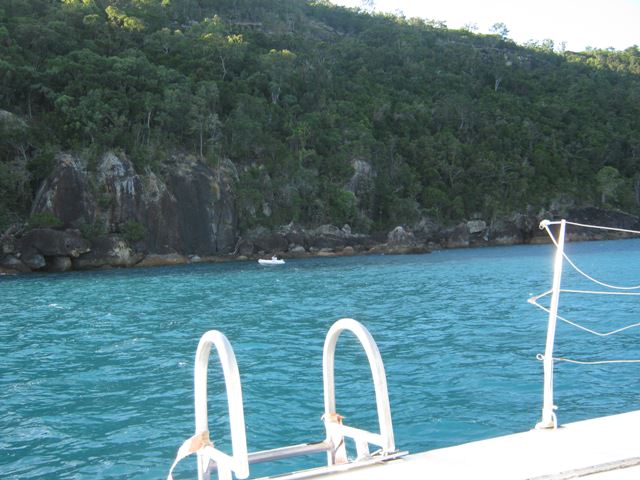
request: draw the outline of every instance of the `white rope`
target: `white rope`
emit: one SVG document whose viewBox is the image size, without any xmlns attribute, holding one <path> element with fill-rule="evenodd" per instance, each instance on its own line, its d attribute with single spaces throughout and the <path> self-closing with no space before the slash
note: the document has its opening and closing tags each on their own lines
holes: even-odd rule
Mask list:
<svg viewBox="0 0 640 480">
<path fill-rule="evenodd" d="M 595 291 L 583 290 L 561 289 L 560 292 L 563 293 L 573 293 L 584 294 L 605 295 L 609 295 L 630 296 L 640 296 L 640 292 L 621 292 Z"/>
<path fill-rule="evenodd" d="M 640 285 L 630 286 L 619 286 L 610 284 L 600 281 L 589 275 L 577 266 L 564 251 L 563 253 L 563 257 L 576 272 L 593 282 L 606 288 L 621 290 L 640 290 Z M 565 222 L 568 224 L 584 227 L 605 229 L 608 230 L 623 231 L 623 232 L 640 234 L 640 232 L 622 229 L 618 229 L 609 227 L 601 227 L 569 222 Z M 543 224 L 544 229 L 546 230 L 549 236 L 556 247 L 559 248 L 557 241 L 549 228 L 549 225 L 556 222 L 552 222 Z"/>
<path fill-rule="evenodd" d="M 640 292 L 625 292 L 597 291 L 589 290 L 567 289 L 560 289 L 560 293 L 588 294 L 599 295 L 606 295 L 629 296 L 640 296 Z M 531 302 L 536 301 L 541 298 L 545 297 L 551 294 L 553 292 L 550 290 L 543 293 L 533 297 L 527 301 Z"/>
<path fill-rule="evenodd" d="M 604 287 L 612 289 L 623 290 L 636 290 L 640 289 L 640 285 L 630 286 L 618 286 L 606 283 L 598 280 L 592 277 L 582 270 L 568 257 L 566 253 L 563 252 L 563 256 L 572 267 L 580 274 L 589 280 Z"/>
<path fill-rule="evenodd" d="M 612 360 L 590 361 L 583 361 L 570 359 L 562 357 L 553 357 L 554 361 L 560 362 L 560 361 L 574 364 L 585 365 L 615 364 L 630 363 L 640 363 L 640 359 L 628 360 Z M 535 356 L 540 361 L 544 360 L 544 355 L 540 354 Z"/>
<path fill-rule="evenodd" d="M 634 286 L 619 286 L 610 284 L 600 281 L 589 275 L 581 269 L 571 260 L 564 250 L 562 253 L 563 257 L 574 270 L 587 279 L 603 287 L 613 290 L 625 290 L 623 291 L 605 291 L 570 289 L 560 289 L 559 292 L 564 293 L 583 294 L 606 295 L 615 295 L 638 296 L 640 292 L 629 292 L 629 290 L 636 290 L 640 289 L 640 285 Z M 607 337 L 633 328 L 640 327 L 640 322 L 607 332 L 600 332 L 586 327 L 559 315 L 555 312 L 555 317 L 560 320 L 576 328 L 600 337 Z M 562 357 L 551 357 L 554 362 L 565 362 L 580 365 L 597 365 L 631 363 L 640 363 L 640 360 L 602 360 L 592 361 L 578 360 Z M 640 235 L 639 231 L 582 224 L 573 222 L 564 222 L 567 224 L 580 227 L 591 228 L 614 231 Z M 531 298 L 527 301 L 532 304 L 551 315 L 550 309 L 537 302 L 541 299 L 549 295 L 554 291 L 550 290 Z M 559 248 L 558 242 L 551 231 L 549 225 L 562 223 L 545 221 L 541 225 L 547 232 L 554 245 Z M 544 355 L 539 354 L 535 357 L 539 360 L 544 360 Z"/>
<path fill-rule="evenodd" d="M 565 221 L 565 224 L 577 226 L 587 228 L 591 228 L 612 231 L 616 231 L 620 232 L 640 235 L 640 231 L 638 231 L 613 227 L 608 227 L 595 225 L 583 224 L 575 222 Z M 560 224 L 560 221 L 549 221 L 544 225 Z"/>
<path fill-rule="evenodd" d="M 575 322 L 569 320 L 565 318 L 560 315 L 556 315 L 556 318 L 564 322 L 577 328 L 597 336 L 606 337 L 627 330 L 637 327 L 640 327 L 640 322 L 633 324 L 614 330 L 607 332 L 599 332 L 595 330 L 590 329 L 579 324 Z M 549 293 L 547 292 L 538 297 L 533 297 L 529 299 L 529 303 L 533 304 L 547 313 L 550 313 L 550 310 L 546 307 L 537 303 L 537 299 Z"/>
<path fill-rule="evenodd" d="M 561 361 L 574 364 L 583 365 L 594 365 L 609 364 L 613 364 L 640 363 L 640 359 L 636 360 L 613 360 L 591 361 L 582 361 L 576 360 L 560 357 L 553 357 L 554 361 Z"/>
</svg>

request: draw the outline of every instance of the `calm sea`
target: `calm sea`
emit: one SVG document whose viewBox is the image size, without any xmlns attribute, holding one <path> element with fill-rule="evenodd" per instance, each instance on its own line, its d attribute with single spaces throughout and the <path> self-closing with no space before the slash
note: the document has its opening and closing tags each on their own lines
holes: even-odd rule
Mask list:
<svg viewBox="0 0 640 480">
<path fill-rule="evenodd" d="M 265 268 L 254 262 L 0 278 L 0 477 L 7 479 L 132 479 L 165 478 L 178 446 L 193 433 L 192 367 L 199 335 L 210 329 L 221 329 L 233 344 L 242 376 L 249 451 L 323 439 L 321 349 L 327 329 L 340 317 L 353 317 L 367 326 L 378 343 L 387 372 L 396 442 L 400 449 L 416 452 L 529 429 L 539 420 L 542 395 L 542 365 L 535 357 L 545 349 L 546 315 L 526 302 L 527 298 L 550 288 L 553 250 L 546 245 L 435 252 L 429 255 L 356 257 L 291 260 L 283 267 Z M 560 362 L 556 368 L 556 399 L 560 423 L 637 409 L 640 404 L 640 365 L 579 366 Z M 377 424 L 369 367 L 354 337 L 344 334 L 338 344 L 336 381 L 338 410 L 350 425 L 375 429 Z M 608 282 L 639 283 L 640 240 L 572 244 L 567 247 L 580 267 Z M 559 324 L 557 355 L 586 360 L 640 358 L 640 331 L 633 330 L 602 339 Z M 605 329 L 638 321 L 635 297 L 567 295 L 561 299 L 561 313 L 590 327 Z M 209 423 L 216 447 L 229 450 L 229 432 L 221 369 L 214 358 L 210 366 Z M 252 476 L 321 464 L 324 456 L 251 467 Z M 176 478 L 193 478 L 194 461 L 189 459 L 179 466 Z M 576 288 L 586 285 L 569 273 L 563 285 Z"/>
</svg>

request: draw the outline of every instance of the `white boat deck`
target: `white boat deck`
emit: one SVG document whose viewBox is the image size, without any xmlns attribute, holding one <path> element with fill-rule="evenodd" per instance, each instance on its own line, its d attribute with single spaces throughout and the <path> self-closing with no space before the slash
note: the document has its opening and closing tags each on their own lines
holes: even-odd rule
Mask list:
<svg viewBox="0 0 640 480">
<path fill-rule="evenodd" d="M 562 480 L 580 478 L 591 480 L 640 480 L 640 411 L 628 413 L 567 424 L 555 430 L 536 430 L 410 455 L 403 458 L 369 466 L 338 472 L 329 473 L 324 469 L 318 469 L 315 478 L 335 478 L 341 480 L 371 480 L 404 479 L 457 480 L 477 479 L 506 480 Z M 295 474 L 284 478 L 309 478 L 310 471 L 299 477 Z"/>
</svg>

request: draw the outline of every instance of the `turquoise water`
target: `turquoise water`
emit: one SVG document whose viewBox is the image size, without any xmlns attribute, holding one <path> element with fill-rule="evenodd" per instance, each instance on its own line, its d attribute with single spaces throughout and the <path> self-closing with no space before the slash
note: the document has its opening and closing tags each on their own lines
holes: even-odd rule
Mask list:
<svg viewBox="0 0 640 480">
<path fill-rule="evenodd" d="M 396 442 L 400 449 L 416 452 L 529 429 L 539 420 L 542 391 L 542 365 L 534 357 L 545 348 L 546 314 L 526 303 L 526 298 L 550 288 L 553 250 L 547 245 L 434 252 L 430 255 L 333 258 L 288 261 L 283 268 L 263 268 L 254 262 L 0 278 L 0 476 L 11 479 L 34 478 L 82 479 L 164 478 L 180 443 L 193 432 L 192 366 L 197 342 L 204 331 L 217 328 L 225 333 L 235 349 L 242 379 L 250 451 L 323 439 L 321 348 L 328 329 L 340 317 L 353 317 L 367 326 L 378 343 L 387 371 Z M 640 365 L 584 367 L 562 363 L 556 367 L 556 398 L 560 423 L 637 409 L 640 404 Z M 336 380 L 338 410 L 350 425 L 376 429 L 374 397 L 366 360 L 354 338 L 345 334 L 338 343 Z M 571 244 L 569 249 L 581 266 L 607 280 L 631 283 L 639 278 L 640 240 Z M 640 357 L 637 329 L 605 340 L 584 334 L 563 324 L 558 329 L 558 355 L 587 359 Z M 571 295 L 561 307 L 566 315 L 586 319 L 593 310 L 605 325 L 637 321 L 635 298 L 600 298 Z M 214 359 L 210 366 L 209 420 L 213 438 L 218 448 L 229 450 L 229 437 L 220 367 Z M 251 467 L 253 476 L 320 464 L 324 456 Z M 177 478 L 192 478 L 194 460 L 187 460 L 178 467 Z M 564 285 L 581 285 L 575 275 L 568 275 Z"/>
</svg>

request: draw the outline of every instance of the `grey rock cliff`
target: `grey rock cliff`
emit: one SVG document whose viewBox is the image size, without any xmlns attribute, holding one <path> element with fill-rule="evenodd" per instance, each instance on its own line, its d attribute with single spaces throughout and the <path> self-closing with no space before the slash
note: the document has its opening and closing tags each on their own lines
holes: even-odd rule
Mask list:
<svg viewBox="0 0 640 480">
<path fill-rule="evenodd" d="M 56 256 L 77 257 L 90 251 L 90 245 L 88 241 L 82 237 L 77 230 L 72 230 L 62 231 L 45 228 L 38 228 L 28 232 L 21 237 L 19 243 L 19 250 L 23 252 L 33 250 L 44 256 Z"/>
<path fill-rule="evenodd" d="M 32 206 L 32 214 L 46 212 L 53 214 L 66 226 L 75 227 L 91 221 L 96 209 L 93 196 L 90 190 L 90 181 L 84 166 L 78 158 L 65 154 L 60 154 L 56 159 L 56 164 L 52 172 L 39 188 Z"/>
<path fill-rule="evenodd" d="M 101 217 L 101 221 L 108 226 L 108 232 L 116 231 L 127 222 L 133 220 L 138 221 L 141 213 L 146 207 L 143 197 L 143 182 L 141 176 L 136 173 L 132 164 L 124 157 L 115 156 L 111 151 L 101 157 L 95 176 L 96 190 L 94 194 L 97 198 L 98 207 L 96 214 Z"/>
<path fill-rule="evenodd" d="M 224 161 L 215 169 L 190 157 L 175 157 L 162 177 L 151 172 L 138 173 L 126 156 L 108 152 L 102 156 L 93 172 L 88 172 L 84 161 L 69 155 L 59 155 L 53 172 L 39 190 L 32 213 L 48 212 L 60 219 L 66 227 L 85 228 L 89 225 L 94 233 L 125 235 L 127 226 L 133 223 L 143 226 L 144 239 L 136 246 L 144 251 L 163 254 L 176 252 L 183 254 L 218 255 L 232 252 L 235 247 L 237 234 L 237 217 L 235 207 L 235 190 L 237 174 L 231 161 Z M 113 264 L 112 247 L 104 250 L 106 265 Z M 95 250 L 89 264 L 99 264 Z M 102 243 L 94 246 L 100 252 Z"/>
<path fill-rule="evenodd" d="M 181 242 L 181 248 L 176 250 L 182 253 L 193 253 L 204 255 L 230 253 L 235 249 L 237 217 L 235 209 L 235 183 L 237 179 L 237 173 L 232 163 L 227 160 L 214 172 L 210 167 L 197 163 L 182 163 L 168 177 L 168 187 L 176 199 L 176 207 L 177 225 Z"/>
</svg>

